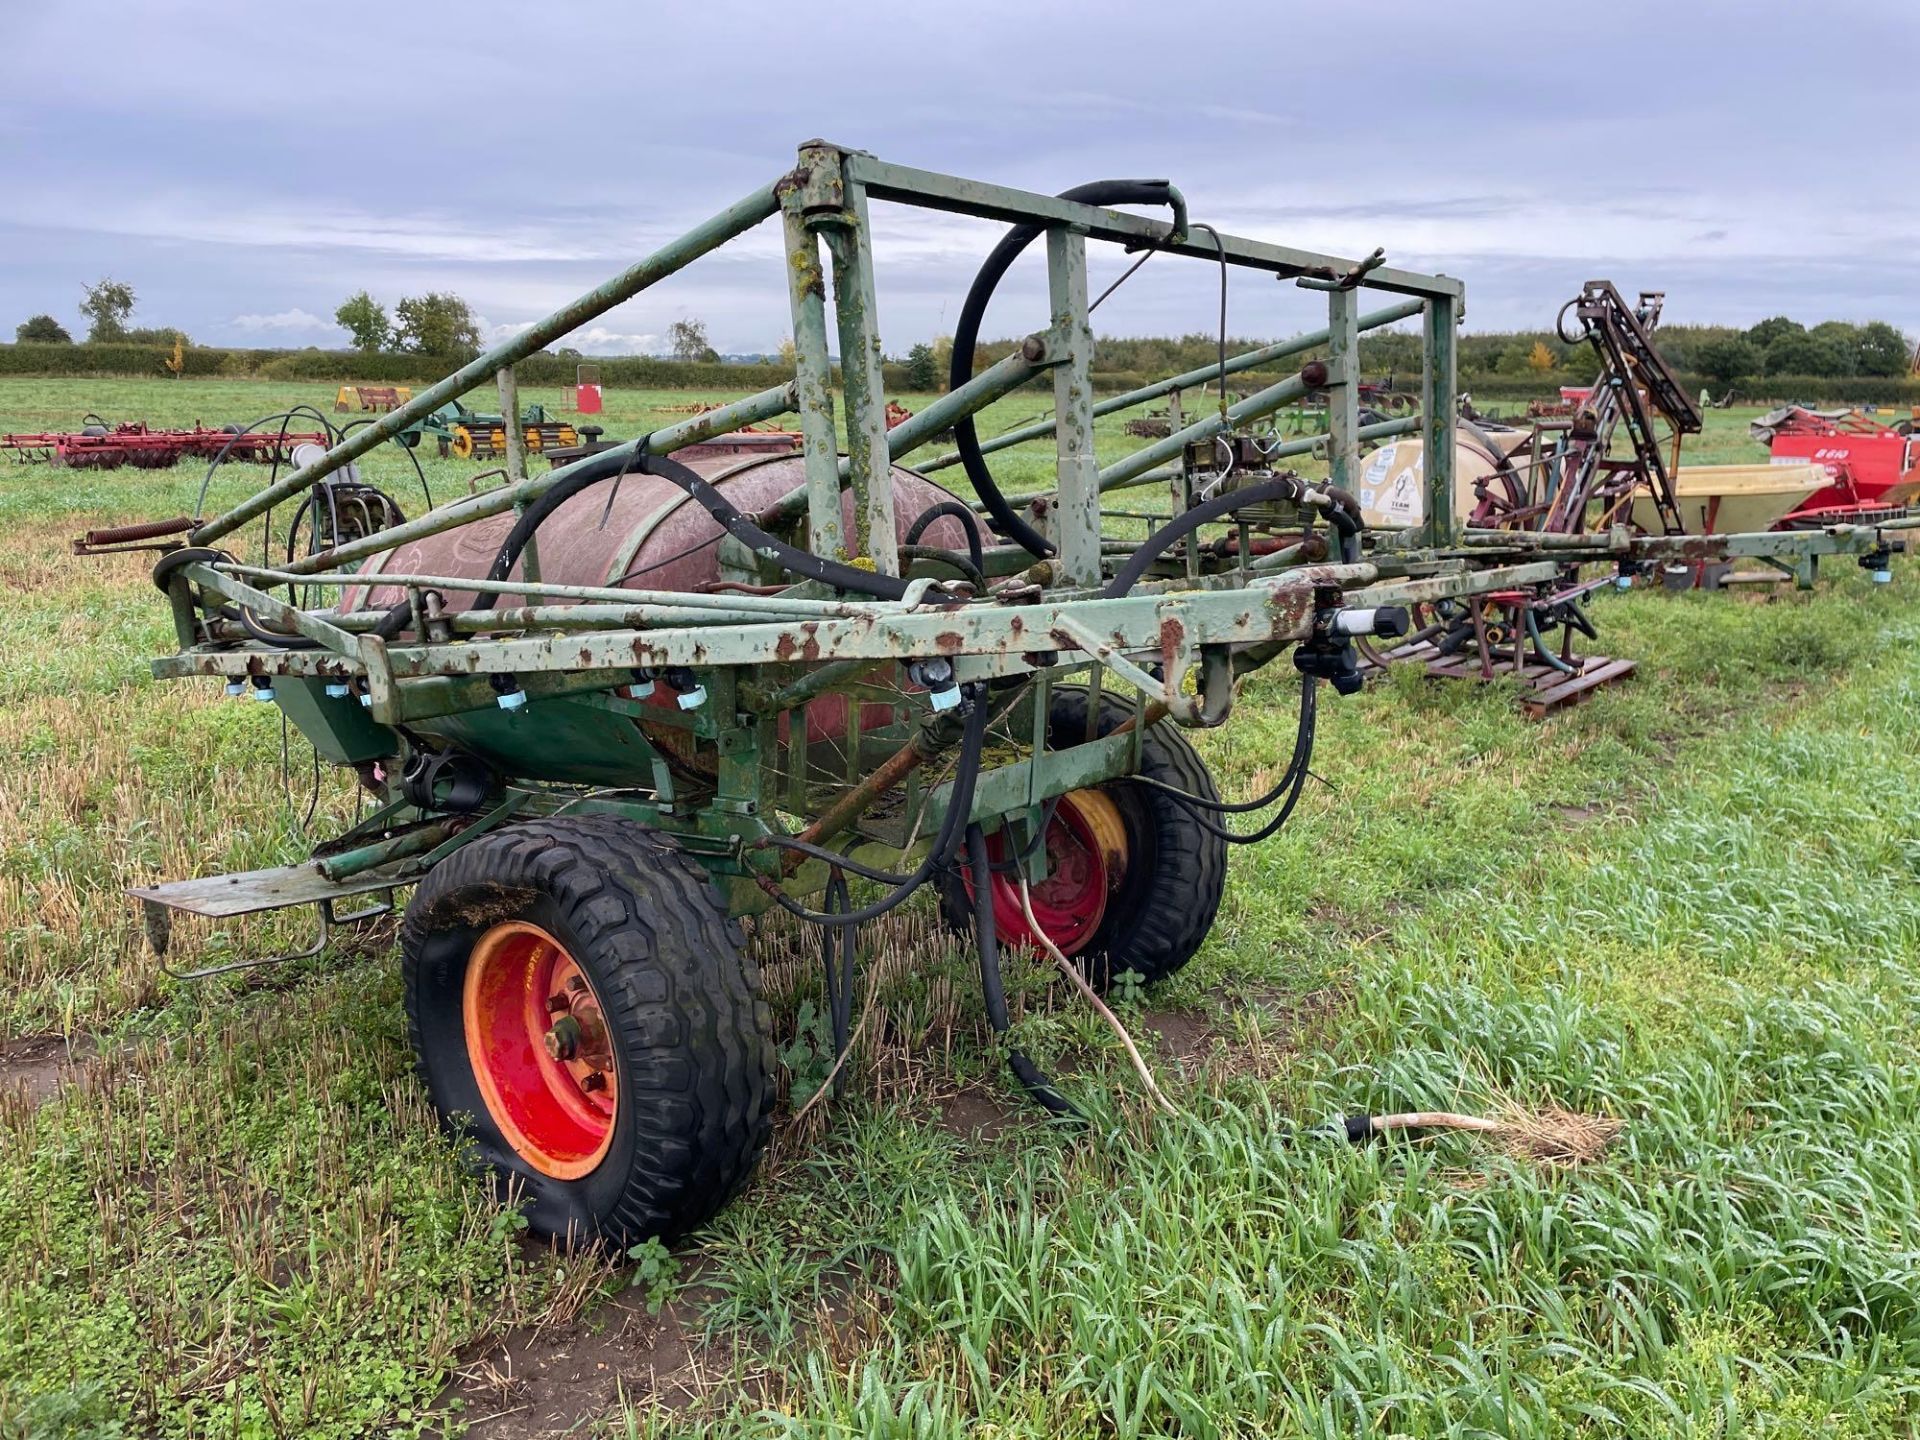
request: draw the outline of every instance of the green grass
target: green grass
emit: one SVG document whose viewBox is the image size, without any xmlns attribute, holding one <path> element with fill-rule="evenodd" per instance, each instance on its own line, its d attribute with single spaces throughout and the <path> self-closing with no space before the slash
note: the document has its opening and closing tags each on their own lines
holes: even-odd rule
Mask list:
<svg viewBox="0 0 1920 1440">
<path fill-rule="evenodd" d="M 1218 1036 L 1204 1063 L 1155 1062 L 1183 1115 L 1155 1117 L 1102 1029 L 1035 972 L 1015 975 L 1022 1039 L 1100 1119 L 1082 1138 L 1025 1118 L 991 1142 L 940 1126 L 940 1105 L 965 1088 L 1013 1102 L 966 975 L 923 906 L 868 938 L 889 1023 L 862 1052 L 847 1098 L 783 1137 L 759 1182 L 681 1257 L 701 1285 L 675 1302 L 713 1347 L 692 1408 L 671 1414 L 645 1401 L 583 1418 L 583 1433 L 801 1436 L 1890 1435 L 1920 1423 L 1920 1073 L 1912 1043 L 1920 1011 L 1919 576 L 1908 562 L 1886 590 L 1841 566 L 1815 596 L 1602 596 L 1603 647 L 1642 661 L 1635 679 L 1541 725 L 1524 720 L 1502 687 L 1433 687 L 1410 673 L 1323 707 L 1317 785 L 1275 842 L 1237 853 L 1216 935 L 1187 973 L 1123 1012 L 1139 1033 L 1176 1011 Z M 299 814 L 280 798 L 280 731 L 268 707 L 224 704 L 212 687 L 151 684 L 141 662 L 167 645 L 165 617 L 138 562 L 71 559 L 63 538 L 84 525 L 178 512 L 199 484 L 190 471 L 69 476 L 25 468 L 0 472 L 1 572 L 18 611 L 0 675 L 0 1039 L 48 1031 L 91 1034 L 102 1051 L 81 1085 L 38 1107 L 0 1103 L 0 1435 L 380 1435 L 416 1431 L 455 1360 L 506 1328 L 569 1315 L 622 1277 L 521 1243 L 437 1135 L 409 1069 L 391 953 L 378 946 L 250 979 L 177 985 L 142 950 L 123 885 L 300 855 Z M 1558 1170 L 1464 1139 L 1353 1150 L 1311 1132 L 1353 1110 L 1557 1105 L 1626 1122 L 1604 1159 Z M 252 419 L 313 389 L 246 383 L 0 381 L 0 430 L 68 423 L 85 410 L 156 421 Z M 1292 681 L 1278 669 L 1255 680 L 1232 724 L 1199 740 L 1228 790 L 1264 788 L 1290 740 Z M 300 921 L 181 929 L 177 955 L 218 958 L 302 939 Z M 783 1028 L 813 994 L 808 949 L 773 928 L 761 941 Z M 611 393 L 609 430 L 621 435 L 691 397 Z M 1707 459 L 1743 459 L 1745 414 L 1713 412 Z M 327 782 L 317 833 L 352 813 L 348 788 Z M 368 468 L 404 496 L 405 459 L 382 452 Z M 477 467 L 429 462 L 445 487 Z"/>
</svg>

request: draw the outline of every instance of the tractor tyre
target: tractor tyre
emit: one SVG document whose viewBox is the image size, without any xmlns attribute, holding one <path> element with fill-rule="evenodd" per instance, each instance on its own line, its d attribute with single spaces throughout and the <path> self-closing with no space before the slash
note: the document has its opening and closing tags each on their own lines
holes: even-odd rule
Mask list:
<svg viewBox="0 0 1920 1440">
<path fill-rule="evenodd" d="M 1046 837 L 1048 877 L 1029 892 L 1035 919 L 1062 954 L 1077 962 L 1095 988 L 1105 991 L 1116 976 L 1131 971 L 1149 985 L 1175 974 L 1197 953 L 1213 926 L 1224 893 L 1228 846 L 1196 822 L 1194 812 L 1164 792 L 1128 778 L 1064 794 L 1054 808 Z M 1205 799 L 1218 800 L 1218 792 L 1202 759 L 1179 729 L 1163 724 L 1148 729 L 1142 740 L 1140 774 Z M 1064 749 L 1086 739 L 1090 691 L 1080 686 L 1060 686 L 1051 693 L 1049 746 Z M 1014 879 L 996 872 L 992 880 L 997 930 L 1005 943 L 1038 948 Z M 942 881 L 943 917 L 956 932 L 972 930 L 972 877 L 964 864 Z M 1096 735 L 1109 733 L 1131 717 L 1133 707 L 1103 692 Z M 989 838 L 989 855 L 997 862 L 1012 858 L 1004 831 Z"/>
<path fill-rule="evenodd" d="M 430 1098 L 449 1130 L 465 1139 L 508 1203 L 520 1202 L 535 1234 L 624 1248 L 654 1236 L 670 1241 L 704 1224 L 744 1185 L 768 1139 L 774 1091 L 770 1018 L 740 932 L 701 867 L 654 830 L 613 816 L 529 821 L 480 838 L 443 860 L 417 888 L 402 926 L 404 993 L 410 1036 Z"/>
</svg>

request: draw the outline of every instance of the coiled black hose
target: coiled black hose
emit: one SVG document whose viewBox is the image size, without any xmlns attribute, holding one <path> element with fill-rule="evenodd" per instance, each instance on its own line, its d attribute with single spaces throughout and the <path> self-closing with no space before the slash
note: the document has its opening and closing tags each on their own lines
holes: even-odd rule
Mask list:
<svg viewBox="0 0 1920 1440">
<path fill-rule="evenodd" d="M 948 390 L 956 390 L 972 378 L 980 327 L 993 293 L 1016 258 L 1042 233 L 1042 225 L 1029 223 L 1012 226 L 984 261 L 967 295 L 954 332 Z M 1055 547 L 1017 514 L 997 485 L 981 451 L 974 417 L 968 414 L 954 425 L 955 445 L 966 475 L 999 530 L 1038 559 L 1054 555 Z M 1167 205 L 1182 215 L 1170 183 L 1164 180 L 1101 180 L 1060 192 L 1059 199 L 1101 206 L 1129 204 Z"/>
</svg>

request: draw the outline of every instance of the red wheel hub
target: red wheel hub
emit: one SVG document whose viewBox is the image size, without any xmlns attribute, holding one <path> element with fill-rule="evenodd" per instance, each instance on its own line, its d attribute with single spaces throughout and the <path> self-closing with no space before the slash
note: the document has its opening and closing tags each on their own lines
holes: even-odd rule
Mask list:
<svg viewBox="0 0 1920 1440">
<path fill-rule="evenodd" d="M 463 992 L 464 1028 L 474 1076 L 491 1118 L 516 1153 L 541 1172 L 559 1179 L 577 1179 L 594 1170 L 609 1149 L 619 1102 L 618 1079 L 604 1008 L 586 975 L 560 942 L 538 926 L 516 920 L 497 923 L 476 941 L 468 961 Z"/>
<path fill-rule="evenodd" d="M 1030 906 L 1042 932 L 1063 954 L 1074 955 L 1092 940 L 1104 917 L 1109 897 L 1125 877 L 1127 846 L 1124 824 L 1113 802 L 1099 790 L 1072 791 L 1061 797 L 1045 833 L 1046 879 L 1029 887 Z M 996 872 L 988 879 L 999 940 L 1036 951 L 1044 948 L 1023 910 L 1018 872 Z M 988 839 L 988 856 L 998 864 L 1016 853 L 1004 829 Z M 969 896 L 973 894 L 974 878 L 965 876 Z"/>
</svg>

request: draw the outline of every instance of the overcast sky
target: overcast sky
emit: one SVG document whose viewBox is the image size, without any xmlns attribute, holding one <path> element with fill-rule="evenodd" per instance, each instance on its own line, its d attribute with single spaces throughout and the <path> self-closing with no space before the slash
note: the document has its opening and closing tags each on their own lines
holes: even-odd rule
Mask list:
<svg viewBox="0 0 1920 1440">
<path fill-rule="evenodd" d="M 1463 277 L 1471 329 L 1543 326 L 1588 277 L 1668 292 L 1673 323 L 1884 318 L 1920 334 L 1920 2 L 1893 0 L 1801 6 L 1619 0 L 1606 6 L 1382 0 L 1363 5 L 1043 0 L 787 3 L 307 4 L 300 0 L 0 0 L 10 64 L 0 108 L 0 321 L 49 310 L 78 334 L 82 284 L 109 273 L 137 288 L 136 324 L 181 326 L 202 343 L 341 346 L 332 310 L 362 286 L 386 302 L 433 288 L 460 292 L 496 335 L 531 321 L 791 165 L 796 143 L 817 134 L 903 162 L 1052 192 L 1097 177 L 1167 175 L 1185 190 L 1195 217 L 1247 234 L 1351 256 L 1384 245 L 1393 264 Z M 675 317 L 701 317 L 722 351 L 774 350 L 787 328 L 775 226 L 608 314 L 578 344 L 591 351 L 651 351 Z M 890 352 L 947 330 L 993 228 L 924 212 L 880 212 L 882 332 Z M 1213 278 L 1202 265 L 1158 259 L 1101 310 L 1101 329 L 1122 335 L 1212 330 Z M 1248 275 L 1232 293 L 1232 331 L 1262 337 L 1307 327 L 1308 296 Z M 988 332 L 1013 335 L 1045 321 L 1038 248 L 997 301 Z M 1096 287 L 1126 263 L 1115 250 L 1095 248 Z"/>
</svg>

